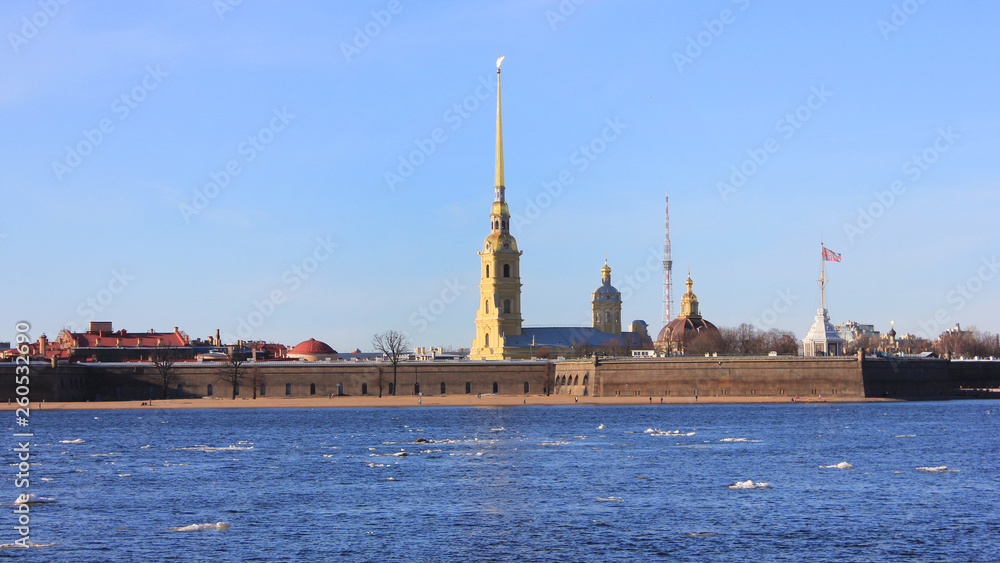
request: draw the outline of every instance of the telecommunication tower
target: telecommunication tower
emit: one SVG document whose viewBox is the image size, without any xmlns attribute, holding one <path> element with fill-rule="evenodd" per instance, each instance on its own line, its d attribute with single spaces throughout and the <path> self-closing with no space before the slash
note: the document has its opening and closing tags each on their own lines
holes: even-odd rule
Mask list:
<svg viewBox="0 0 1000 563">
<path fill-rule="evenodd" d="M 669 195 L 666 196 L 665 220 L 665 236 L 663 265 L 664 275 L 664 282 L 663 287 L 664 291 L 663 304 L 663 314 L 662 323 L 665 325 L 671 321 L 672 300 L 672 267 L 671 250 L 669 232 Z"/>
</svg>

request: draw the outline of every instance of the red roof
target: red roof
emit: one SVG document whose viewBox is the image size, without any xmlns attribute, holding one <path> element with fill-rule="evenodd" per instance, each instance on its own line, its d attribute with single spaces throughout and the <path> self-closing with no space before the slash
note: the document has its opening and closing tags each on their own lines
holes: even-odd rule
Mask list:
<svg viewBox="0 0 1000 563">
<path fill-rule="evenodd" d="M 301 355 L 323 355 L 336 354 L 335 350 L 325 343 L 312 338 L 297 345 L 287 352 L 290 356 L 292 354 Z"/>
<path fill-rule="evenodd" d="M 111 333 L 72 333 L 75 347 L 148 347 L 167 346 L 178 347 L 187 345 L 181 334 L 177 332 L 163 333 L 129 333 L 123 330 Z"/>
</svg>

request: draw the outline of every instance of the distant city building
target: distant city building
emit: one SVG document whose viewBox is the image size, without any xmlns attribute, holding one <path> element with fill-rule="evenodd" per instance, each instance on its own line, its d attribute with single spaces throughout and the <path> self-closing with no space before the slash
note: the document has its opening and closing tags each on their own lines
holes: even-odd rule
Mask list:
<svg viewBox="0 0 1000 563">
<path fill-rule="evenodd" d="M 310 338 L 309 340 L 302 342 L 287 351 L 287 358 L 305 361 L 334 361 L 338 359 L 338 355 L 336 351 L 326 343 Z"/>
<path fill-rule="evenodd" d="M 880 338 L 880 332 L 874 329 L 874 324 L 861 324 L 854 321 L 848 321 L 848 322 L 835 325 L 835 330 L 839 337 L 846 343 L 859 338 L 866 337 L 872 339 L 876 339 Z"/>
<path fill-rule="evenodd" d="M 44 334 L 40 336 L 37 343 L 39 355 L 46 357 L 55 357 L 75 362 L 106 362 L 149 361 L 155 350 L 169 350 L 177 360 L 193 359 L 196 351 L 190 344 L 189 337 L 175 326 L 173 332 L 157 332 L 151 329 L 147 332 L 131 332 L 124 330 L 113 331 L 112 322 L 90 322 L 87 332 L 75 333 L 65 329 L 60 331 L 55 342 L 49 343 Z"/>
</svg>

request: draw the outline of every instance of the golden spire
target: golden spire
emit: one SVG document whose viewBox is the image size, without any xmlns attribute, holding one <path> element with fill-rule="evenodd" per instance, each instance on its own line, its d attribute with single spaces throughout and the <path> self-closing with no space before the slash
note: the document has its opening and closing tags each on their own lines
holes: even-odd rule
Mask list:
<svg viewBox="0 0 1000 563">
<path fill-rule="evenodd" d="M 495 179 L 496 201 L 504 201 L 504 174 L 503 157 L 502 136 L 501 113 L 500 69 L 500 66 L 504 57 L 499 55 L 497 61 L 497 102 L 496 125 L 496 145 L 495 168 Z"/>
</svg>

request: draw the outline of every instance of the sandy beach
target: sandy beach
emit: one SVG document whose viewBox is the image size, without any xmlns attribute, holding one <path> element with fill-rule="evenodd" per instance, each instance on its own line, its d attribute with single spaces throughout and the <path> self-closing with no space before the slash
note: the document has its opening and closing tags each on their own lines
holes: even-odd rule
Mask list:
<svg viewBox="0 0 1000 563">
<path fill-rule="evenodd" d="M 777 396 L 757 397 L 687 397 L 579 397 L 571 395 L 485 395 L 479 398 L 475 395 L 457 395 L 419 396 L 408 395 L 404 396 L 386 396 L 296 397 L 263 397 L 255 399 L 245 398 L 222 398 L 154 400 L 147 404 L 143 401 L 57 402 L 33 402 L 31 408 L 35 410 L 142 409 L 241 408 L 339 408 L 468 406 L 473 407 L 490 407 L 528 405 L 648 405 L 671 404 L 738 404 L 791 403 L 793 398 Z M 821 398 L 811 398 L 801 397 L 794 402 L 811 403 L 878 402 L 887 399 L 853 397 Z M 6 410 L 12 410 L 17 406 L 9 403 Z"/>
</svg>

